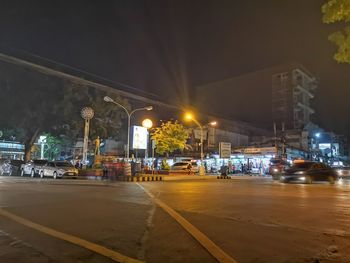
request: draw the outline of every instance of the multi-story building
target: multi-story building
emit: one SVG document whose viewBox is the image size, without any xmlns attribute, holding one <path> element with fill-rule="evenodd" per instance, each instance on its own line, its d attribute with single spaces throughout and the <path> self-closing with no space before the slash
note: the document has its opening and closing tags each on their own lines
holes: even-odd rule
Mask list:
<svg viewBox="0 0 350 263">
<path fill-rule="evenodd" d="M 301 65 L 291 65 L 286 71 L 278 72 L 272 75 L 272 109 L 273 121 L 279 123 L 284 123 L 287 129 L 301 129 L 311 121 L 311 115 L 315 112 L 311 106 L 311 99 L 314 98 L 314 90 L 317 86 L 317 80 Z"/>
<path fill-rule="evenodd" d="M 311 121 L 311 117 L 314 112 L 311 105 L 314 90 L 317 86 L 316 78 L 302 65 L 294 63 L 264 69 L 252 72 L 247 74 L 210 83 L 197 87 L 196 104 L 198 109 L 202 112 L 208 112 L 219 115 L 224 116 L 229 119 L 241 120 L 272 131 L 274 121 L 279 127 L 284 123 L 286 129 L 302 129 L 305 125 Z"/>
</svg>

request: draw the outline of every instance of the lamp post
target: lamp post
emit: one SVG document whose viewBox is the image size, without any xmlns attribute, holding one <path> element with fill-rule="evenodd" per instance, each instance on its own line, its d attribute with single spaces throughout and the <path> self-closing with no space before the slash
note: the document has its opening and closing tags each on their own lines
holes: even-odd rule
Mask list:
<svg viewBox="0 0 350 263">
<path fill-rule="evenodd" d="M 199 175 L 205 175 L 205 169 L 203 163 L 204 156 L 203 149 L 203 125 L 201 125 L 197 119 L 190 113 L 186 113 L 185 115 L 185 119 L 189 121 L 193 121 L 200 129 L 200 149 L 201 165 L 199 171 Z M 210 125 L 214 126 L 217 124 L 214 120 L 213 122 L 209 123 Z"/>
<path fill-rule="evenodd" d="M 152 120 L 148 119 L 144 119 L 142 122 L 142 126 L 147 129 L 147 144 L 145 152 L 145 159 L 148 158 L 148 153 L 149 137 L 149 129 L 151 129 L 153 125 L 153 124 Z"/>
<path fill-rule="evenodd" d="M 217 122 L 216 121 L 212 121 L 207 124 L 208 126 L 210 125 L 212 127 L 213 131 L 213 146 L 214 144 L 213 148 L 215 149 L 215 127 L 217 126 Z M 207 141 L 208 145 L 208 149 L 210 147 L 209 138 L 209 128 L 208 130 L 208 143 Z"/>
<path fill-rule="evenodd" d="M 153 109 L 153 106 L 149 106 L 141 108 L 138 108 L 131 111 L 128 111 L 126 107 L 115 101 L 111 98 L 105 95 L 104 100 L 106 102 L 112 103 L 122 108 L 126 113 L 128 117 L 127 136 L 127 146 L 126 153 L 127 159 L 129 162 L 129 157 L 130 157 L 129 153 L 130 143 L 130 130 L 131 118 L 132 114 L 136 112 L 136 111 L 147 110 L 149 111 Z"/>
<path fill-rule="evenodd" d="M 88 107 L 84 107 L 81 111 L 81 116 L 85 121 L 84 132 L 83 151 L 83 159 L 82 157 L 83 168 L 86 168 L 87 160 L 88 143 L 89 129 L 90 121 L 93 117 L 94 115 L 94 111 L 92 108 Z"/>
<path fill-rule="evenodd" d="M 201 166 L 203 161 L 204 156 L 203 151 L 203 127 L 194 117 L 191 113 L 187 113 L 185 116 L 186 120 L 191 121 L 193 121 L 200 129 L 200 150 Z"/>
</svg>

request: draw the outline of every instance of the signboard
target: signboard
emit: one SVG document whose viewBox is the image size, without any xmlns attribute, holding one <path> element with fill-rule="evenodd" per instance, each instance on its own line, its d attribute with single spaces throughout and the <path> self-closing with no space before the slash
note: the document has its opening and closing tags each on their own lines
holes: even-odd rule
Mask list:
<svg viewBox="0 0 350 263">
<path fill-rule="evenodd" d="M 133 149 L 147 149 L 147 147 L 148 133 L 147 128 L 140 126 L 133 126 L 133 143 L 132 145 Z"/>
<path fill-rule="evenodd" d="M 274 147 L 264 147 L 260 148 L 244 148 L 243 153 L 246 154 L 275 154 L 276 152 L 276 148 Z"/>
<path fill-rule="evenodd" d="M 231 154 L 231 143 L 225 142 L 220 142 L 219 144 L 219 148 L 220 158 L 230 158 Z"/>
<path fill-rule="evenodd" d="M 201 130 L 199 128 L 195 128 L 194 130 L 193 128 L 194 137 L 195 139 L 199 139 L 200 141 L 201 135 Z M 203 140 L 206 140 L 207 136 L 207 130 L 205 129 L 203 129 Z"/>
</svg>

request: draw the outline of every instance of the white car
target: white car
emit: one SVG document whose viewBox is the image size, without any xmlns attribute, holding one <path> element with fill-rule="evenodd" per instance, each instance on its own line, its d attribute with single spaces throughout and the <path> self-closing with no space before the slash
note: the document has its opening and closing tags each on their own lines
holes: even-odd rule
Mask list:
<svg viewBox="0 0 350 263">
<path fill-rule="evenodd" d="M 39 174 L 42 168 L 48 161 L 46 160 L 36 159 L 38 160 L 32 160 L 26 163 L 21 165 L 21 176 L 29 175 L 32 177 L 33 177 L 37 174 Z"/>
<path fill-rule="evenodd" d="M 55 161 L 53 162 L 49 162 L 44 166 L 42 168 L 39 173 L 40 177 L 43 178 L 46 176 L 51 177 L 55 178 L 53 179 L 61 178 L 65 176 L 77 176 L 78 174 L 78 169 L 74 167 L 71 163 L 64 161 Z"/>
<path fill-rule="evenodd" d="M 182 162 L 177 162 L 173 164 L 170 168 L 170 171 L 173 172 L 183 172 L 187 173 L 189 172 L 189 168 L 191 169 L 191 173 L 197 173 L 199 170 L 198 164 L 196 162 L 192 161 L 193 162 L 187 161 L 180 161 Z"/>
</svg>

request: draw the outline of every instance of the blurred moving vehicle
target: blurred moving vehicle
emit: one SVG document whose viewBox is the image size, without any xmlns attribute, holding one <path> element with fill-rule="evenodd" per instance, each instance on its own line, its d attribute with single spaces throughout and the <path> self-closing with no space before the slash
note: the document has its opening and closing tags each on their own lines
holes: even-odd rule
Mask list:
<svg viewBox="0 0 350 263">
<path fill-rule="evenodd" d="M 54 162 L 49 162 L 43 166 L 42 167 L 39 173 L 40 177 L 43 178 L 46 176 L 53 177 L 54 179 L 61 178 L 65 176 L 78 176 L 78 169 L 73 166 L 70 162 L 64 161 L 52 161 Z"/>
<path fill-rule="evenodd" d="M 275 158 L 270 160 L 269 173 L 272 176 L 273 180 L 279 180 L 281 175 L 283 174 L 285 170 L 289 168 L 290 166 L 288 162 L 282 159 L 278 158 Z"/>
<path fill-rule="evenodd" d="M 175 162 L 170 168 L 170 172 L 179 172 L 192 173 L 196 173 L 200 170 L 199 169 L 198 165 L 196 161 L 182 161 L 180 162 Z"/>
<path fill-rule="evenodd" d="M 295 163 L 288 169 L 285 172 L 280 178 L 281 182 L 286 182 L 284 183 L 292 182 L 296 182 L 310 184 L 316 181 L 327 181 L 333 185 L 338 178 L 336 171 L 329 166 L 323 163 L 314 162 L 308 161 L 299 162 Z"/>
<path fill-rule="evenodd" d="M 350 180 L 350 166 L 346 166 L 344 167 L 339 167 L 335 169 L 340 180 L 341 179 Z"/>
<path fill-rule="evenodd" d="M 44 165 L 47 164 L 48 161 L 47 160 L 37 159 L 36 160 L 32 160 L 26 163 L 21 165 L 21 176 L 29 175 L 32 177 L 33 177 L 39 173 Z"/>
</svg>

